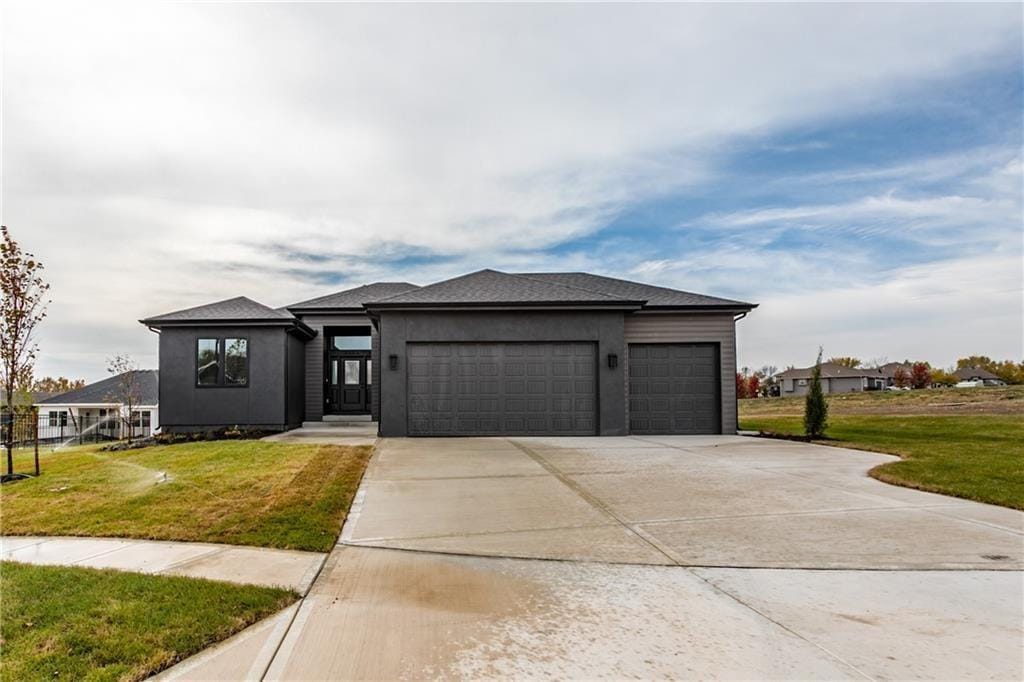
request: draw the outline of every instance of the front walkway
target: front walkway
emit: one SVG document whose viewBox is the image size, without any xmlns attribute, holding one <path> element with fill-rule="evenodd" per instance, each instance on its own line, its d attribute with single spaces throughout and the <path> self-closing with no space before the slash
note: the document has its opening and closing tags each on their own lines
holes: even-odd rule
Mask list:
<svg viewBox="0 0 1024 682">
<path fill-rule="evenodd" d="M 10 536 L 0 538 L 0 559 L 32 564 L 110 568 L 141 573 L 185 576 L 238 583 L 288 588 L 305 596 L 327 556 L 321 553 L 202 543 L 153 541 L 129 539 L 71 537 L 26 537 Z"/>
</svg>

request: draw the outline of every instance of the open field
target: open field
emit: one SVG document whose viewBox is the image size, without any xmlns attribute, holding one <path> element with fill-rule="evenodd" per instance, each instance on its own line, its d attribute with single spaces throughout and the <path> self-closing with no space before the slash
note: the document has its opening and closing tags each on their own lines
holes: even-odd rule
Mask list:
<svg viewBox="0 0 1024 682">
<path fill-rule="evenodd" d="M 254 586 L 243 586 L 184 577 L 159 576 L 77 567 L 33 566 L 5 561 L 0 566 L 0 636 L 4 645 L 0 676 L 4 681 L 41 680 L 141 680 L 225 638 L 295 601 L 298 596 L 288 590 Z"/>
<path fill-rule="evenodd" d="M 5 535 L 45 535 L 100 536 L 211 542 L 327 552 L 333 545 L 373 448 L 366 446 L 301 445 L 255 441 L 219 441 L 180 444 L 106 453 L 93 446 L 62 449 L 41 455 L 42 477 L 3 485 L 0 530 Z M 31 471 L 31 452 L 19 453 L 18 471 Z"/>
<path fill-rule="evenodd" d="M 830 416 L 826 443 L 899 455 L 903 460 L 871 469 L 870 475 L 886 482 L 1024 510 L 1024 386 L 987 389 L 945 389 L 829 396 Z M 740 428 L 796 435 L 802 433 L 803 398 L 745 400 L 740 402 Z"/>
<path fill-rule="evenodd" d="M 1024 415 L 1024 385 L 1003 387 L 955 389 L 951 388 L 904 391 L 878 391 L 835 394 L 828 396 L 830 414 L 838 415 L 861 414 L 879 414 L 884 415 L 903 414 L 926 415 L 1010 414 Z M 803 414 L 804 397 L 740 400 L 740 416 L 799 416 Z"/>
</svg>

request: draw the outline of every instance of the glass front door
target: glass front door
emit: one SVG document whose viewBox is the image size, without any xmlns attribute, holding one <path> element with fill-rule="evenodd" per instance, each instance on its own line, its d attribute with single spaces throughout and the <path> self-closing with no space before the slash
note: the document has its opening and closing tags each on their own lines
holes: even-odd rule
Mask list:
<svg viewBox="0 0 1024 682">
<path fill-rule="evenodd" d="M 325 377 L 325 414 L 365 414 L 370 412 L 372 389 L 372 362 L 369 351 L 341 349 L 340 346 L 350 346 L 350 337 L 346 337 L 344 343 L 332 340 L 326 354 Z"/>
</svg>

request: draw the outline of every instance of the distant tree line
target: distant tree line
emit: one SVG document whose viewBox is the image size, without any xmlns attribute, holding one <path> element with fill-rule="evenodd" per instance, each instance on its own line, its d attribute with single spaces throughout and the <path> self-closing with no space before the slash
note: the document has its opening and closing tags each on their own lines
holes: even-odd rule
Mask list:
<svg viewBox="0 0 1024 682">
<path fill-rule="evenodd" d="M 32 392 L 61 394 L 84 387 L 86 383 L 84 379 L 71 379 L 62 376 L 58 377 L 44 377 L 33 382 L 31 389 Z"/>
<path fill-rule="evenodd" d="M 961 380 L 953 373 L 958 369 L 977 368 L 987 370 L 1009 384 L 1024 384 L 1024 363 L 1010 360 L 997 361 L 985 356 L 974 355 L 957 359 L 955 366 L 946 369 L 934 367 L 927 361 L 905 359 L 893 374 L 893 382 L 897 387 L 921 389 L 936 385 L 952 385 Z M 776 366 L 766 365 L 757 370 L 744 366 L 736 375 L 736 392 L 738 398 L 770 397 L 778 383 L 775 377 L 779 370 Z M 849 356 L 833 356 L 824 361 L 851 368 L 872 369 L 888 363 L 885 357 L 865 361 Z"/>
</svg>

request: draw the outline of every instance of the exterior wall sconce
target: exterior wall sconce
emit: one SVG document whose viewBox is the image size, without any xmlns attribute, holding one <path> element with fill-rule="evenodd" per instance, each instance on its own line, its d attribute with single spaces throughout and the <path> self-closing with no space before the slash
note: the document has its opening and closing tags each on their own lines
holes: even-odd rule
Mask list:
<svg viewBox="0 0 1024 682">
<path fill-rule="evenodd" d="M 614 353 L 607 354 L 607 365 L 609 369 L 613 369 L 617 368 L 618 364 L 618 355 Z"/>
<path fill-rule="evenodd" d="M 393 371 L 398 369 L 398 354 L 390 354 L 389 357 L 389 369 Z"/>
</svg>

